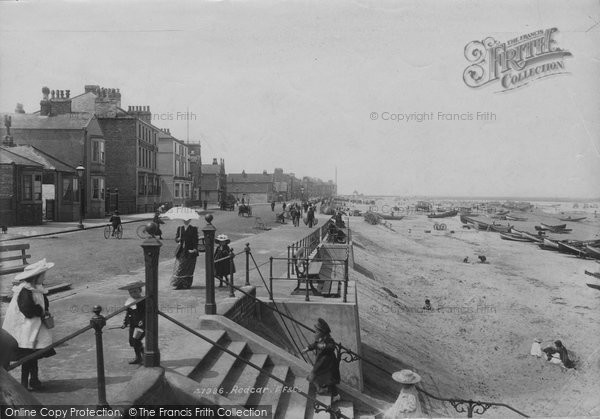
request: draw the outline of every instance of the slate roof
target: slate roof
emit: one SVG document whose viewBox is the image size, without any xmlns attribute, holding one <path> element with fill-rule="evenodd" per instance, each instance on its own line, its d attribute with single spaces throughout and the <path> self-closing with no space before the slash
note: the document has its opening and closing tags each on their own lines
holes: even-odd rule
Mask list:
<svg viewBox="0 0 600 419">
<path fill-rule="evenodd" d="M 0 121 L 4 121 L 4 115 L 11 115 L 11 129 L 41 129 L 74 130 L 79 130 L 88 126 L 94 115 L 90 113 L 80 112 L 82 113 L 75 113 L 63 114 L 55 116 L 41 116 L 37 114 L 4 113 L 0 114 Z M 2 128 L 5 129 L 3 122 L 2 123 Z"/>
<path fill-rule="evenodd" d="M 42 168 L 42 165 L 19 155 L 9 151 L 12 147 L 10 148 L 0 147 L 0 164 L 11 164 L 31 166 L 39 166 L 39 168 Z"/>
<path fill-rule="evenodd" d="M 273 183 L 273 174 L 253 173 L 245 173 L 247 174 L 239 173 L 233 174 L 227 174 L 227 182 L 230 183 Z"/>
<path fill-rule="evenodd" d="M 30 145 L 18 145 L 20 146 L 8 147 L 0 147 L 3 152 L 2 155 L 10 156 L 14 159 L 19 159 L 24 163 L 19 163 L 15 160 L 15 164 L 26 164 L 30 165 L 33 163 L 41 166 L 47 170 L 54 170 L 62 172 L 75 173 L 76 169 L 73 167 Z M 3 160 L 2 163 L 6 163 Z"/>
<path fill-rule="evenodd" d="M 202 164 L 201 167 L 201 171 L 203 175 L 206 174 L 220 174 L 221 170 L 221 165 L 206 164 Z"/>
</svg>

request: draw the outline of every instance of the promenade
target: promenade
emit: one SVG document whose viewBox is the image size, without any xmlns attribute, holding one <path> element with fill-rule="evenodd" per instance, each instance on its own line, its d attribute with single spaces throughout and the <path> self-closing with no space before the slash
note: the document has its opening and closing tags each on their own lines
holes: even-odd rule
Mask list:
<svg viewBox="0 0 600 419">
<path fill-rule="evenodd" d="M 39 361 L 40 378 L 45 388 L 33 394 L 44 404 L 50 405 L 67 404 L 95 404 L 97 400 L 96 369 L 96 353 L 94 333 L 92 329 L 56 348 L 57 355 Z M 87 325 L 93 315 L 92 308 L 96 305 L 102 306 L 102 315 L 109 315 L 122 307 L 128 295 L 117 288 L 132 281 L 145 281 L 145 269 L 140 268 L 127 275 L 117 275 L 99 283 L 86 283 L 67 291 L 50 296 L 50 306 L 57 326 L 53 329 L 55 341 Z M 204 254 L 199 254 L 193 284 L 190 290 L 173 290 L 169 283 L 173 268 L 174 258 L 161 256 L 159 266 L 159 309 L 190 327 L 196 327 L 200 316 L 204 315 L 205 289 L 205 271 Z M 139 366 L 127 364 L 135 355 L 128 343 L 127 330 L 119 329 L 124 317 L 123 313 L 108 320 L 103 333 L 106 382 L 108 403 L 118 394 Z M 257 234 L 232 241 L 231 245 L 236 253 L 242 252 L 247 242 L 266 282 L 269 274 L 268 257 L 286 257 L 288 245 L 302 238 L 314 230 L 304 226 L 295 228 L 289 223 L 269 230 L 257 230 Z M 171 322 L 159 317 L 159 347 L 161 354 L 161 364 L 169 369 L 195 365 L 194 355 L 206 342 L 186 332 Z M 10 228 L 8 233 L 21 239 L 35 235 L 58 234 L 76 229 L 77 223 L 49 223 L 43 226 Z M 234 298 L 229 297 L 229 288 L 218 288 L 218 281 L 215 281 L 217 313 L 223 315 L 242 293 L 236 292 Z M 237 271 L 234 282 L 238 286 L 245 284 L 245 254 L 241 253 L 235 260 Z M 265 297 L 267 293 L 258 273 L 251 264 L 251 285 L 257 287 L 257 295 Z M 153 214 L 122 215 L 123 223 L 151 218 Z M 86 229 L 105 226 L 107 220 L 85 220 Z M 10 373 L 19 381 L 20 367 Z M 193 223 L 201 228 L 207 223 L 201 219 Z M 319 226 L 326 220 L 326 216 L 320 216 Z M 7 303 L 2 303 L 4 313 Z"/>
</svg>

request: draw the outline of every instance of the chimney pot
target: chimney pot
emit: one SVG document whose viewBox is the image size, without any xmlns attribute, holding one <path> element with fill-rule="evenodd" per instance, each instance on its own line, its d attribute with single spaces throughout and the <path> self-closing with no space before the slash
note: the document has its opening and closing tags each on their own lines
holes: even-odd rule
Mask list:
<svg viewBox="0 0 600 419">
<path fill-rule="evenodd" d="M 70 96 L 70 90 L 66 90 L 66 98 L 69 98 Z"/>
</svg>

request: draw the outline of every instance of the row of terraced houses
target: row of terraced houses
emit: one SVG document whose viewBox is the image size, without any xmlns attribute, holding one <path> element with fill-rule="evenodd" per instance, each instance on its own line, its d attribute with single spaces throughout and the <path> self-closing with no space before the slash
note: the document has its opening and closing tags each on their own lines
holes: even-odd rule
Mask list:
<svg viewBox="0 0 600 419">
<path fill-rule="evenodd" d="M 27 114 L 19 103 L 13 113 L 0 114 L 0 225 L 36 225 L 45 221 L 75 221 L 81 216 L 88 218 L 102 218 L 116 210 L 123 214 L 155 211 L 161 204 L 198 206 L 219 204 L 227 198 L 254 203 L 334 196 L 336 192 L 336 184 L 307 176 L 300 178 L 279 168 L 270 173 L 226 173 L 224 158 L 213 158 L 209 164 L 202 164 L 200 142 L 181 141 L 167 130 L 154 126 L 150 105 L 121 107 L 120 89 L 86 85 L 83 93 L 72 97 L 69 90 L 53 90 L 43 87 L 40 109 Z"/>
</svg>

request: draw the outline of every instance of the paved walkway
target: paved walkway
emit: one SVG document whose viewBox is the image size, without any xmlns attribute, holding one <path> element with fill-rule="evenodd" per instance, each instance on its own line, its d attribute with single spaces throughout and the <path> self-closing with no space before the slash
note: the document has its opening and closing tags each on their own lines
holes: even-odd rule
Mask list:
<svg viewBox="0 0 600 419">
<path fill-rule="evenodd" d="M 44 390 L 33 393 L 41 402 L 46 405 L 97 403 L 95 340 L 93 331 L 88 331 L 57 348 L 57 355 L 40 361 L 40 378 L 44 384 Z M 127 297 L 127 293 L 117 288 L 132 281 L 145 281 L 145 272 L 143 268 L 130 275 L 121 275 L 96 285 L 56 294 L 50 297 L 50 307 L 55 317 L 56 326 L 54 330 L 55 341 L 88 325 L 95 305 L 103 306 L 103 315 L 109 315 L 122 307 Z M 204 314 L 205 284 L 204 255 L 200 254 L 198 261 L 191 290 L 173 290 L 169 283 L 173 267 L 174 259 L 165 260 L 159 264 L 159 309 L 190 327 L 196 327 L 200 316 Z M 139 366 L 127 364 L 134 354 L 128 344 L 127 331 L 120 329 L 124 314 L 120 314 L 108 320 L 103 334 L 108 403 L 118 394 Z M 290 223 L 231 243 L 236 253 L 242 251 L 248 243 L 266 281 L 269 274 L 268 257 L 286 257 L 288 245 L 302 238 L 314 230 L 304 226 L 296 228 Z M 159 346 L 163 365 L 170 368 L 183 367 L 194 364 L 193 352 L 207 343 L 185 331 L 161 316 L 159 323 Z M 15 227 L 9 234 L 35 234 L 54 233 L 71 229 L 77 223 L 49 223 L 41 227 Z M 217 310 L 220 315 L 236 300 L 229 297 L 229 289 L 216 287 Z M 235 283 L 241 285 L 245 282 L 245 254 L 240 254 L 235 260 L 237 271 Z M 267 295 L 258 274 L 251 263 L 251 284 L 256 286 L 259 295 Z M 152 214 L 142 214 L 133 216 L 123 216 L 124 221 L 129 219 L 137 221 L 141 218 L 151 218 Z M 104 226 L 106 221 L 86 220 L 85 225 Z M 20 367 L 10 373 L 19 381 Z M 278 270 L 286 269 L 283 263 Z M 320 222 L 326 219 L 322 215 Z M 292 290 L 295 283 L 291 283 Z"/>
</svg>

